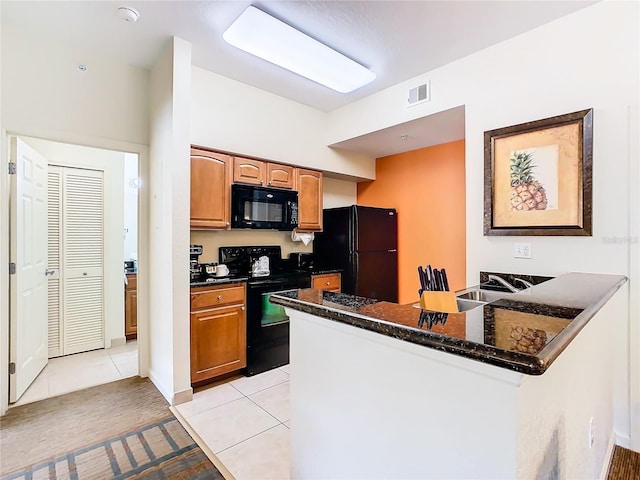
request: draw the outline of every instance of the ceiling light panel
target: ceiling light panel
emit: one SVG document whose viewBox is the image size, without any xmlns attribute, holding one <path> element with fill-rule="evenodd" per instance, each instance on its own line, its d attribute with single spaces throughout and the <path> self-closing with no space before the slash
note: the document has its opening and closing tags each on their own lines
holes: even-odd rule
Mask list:
<svg viewBox="0 0 640 480">
<path fill-rule="evenodd" d="M 250 5 L 223 34 L 224 41 L 238 48 L 341 93 L 348 93 L 371 82 L 376 78 L 376 74 L 345 56 L 290 26 Z"/>
</svg>

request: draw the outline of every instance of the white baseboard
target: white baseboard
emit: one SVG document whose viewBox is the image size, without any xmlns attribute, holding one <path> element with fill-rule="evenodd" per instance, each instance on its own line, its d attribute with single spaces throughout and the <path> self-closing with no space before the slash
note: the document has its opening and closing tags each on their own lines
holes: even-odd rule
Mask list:
<svg viewBox="0 0 640 480">
<path fill-rule="evenodd" d="M 149 369 L 149 373 L 148 377 L 160 392 L 170 405 L 172 404 L 173 396 L 172 392 L 163 385 L 153 371 Z"/>
<path fill-rule="evenodd" d="M 611 433 L 609 441 L 606 450 L 600 474 L 598 478 L 601 480 L 606 480 L 607 478 L 609 467 L 611 463 L 612 458 L 614 449 L 616 444 L 616 437 L 615 433 Z"/>
<path fill-rule="evenodd" d="M 173 396 L 173 400 L 172 405 L 175 406 L 191 401 L 193 398 L 193 391 L 192 387 L 187 389 L 179 392 L 176 392 Z"/>
<path fill-rule="evenodd" d="M 112 338 L 110 342 L 110 346 L 106 348 L 112 348 L 114 347 L 126 345 L 126 337 L 122 337 L 118 338 Z"/>
<path fill-rule="evenodd" d="M 180 423 L 194 440 L 197 444 L 226 480 L 235 480 L 235 478 L 219 459 L 190 425 L 188 421 L 181 415 L 177 408 L 171 406 L 170 410 Z"/>
<path fill-rule="evenodd" d="M 617 434 L 616 437 L 615 444 L 628 449 L 632 449 L 633 450 L 631 447 L 631 440 L 629 436 Z"/>
</svg>

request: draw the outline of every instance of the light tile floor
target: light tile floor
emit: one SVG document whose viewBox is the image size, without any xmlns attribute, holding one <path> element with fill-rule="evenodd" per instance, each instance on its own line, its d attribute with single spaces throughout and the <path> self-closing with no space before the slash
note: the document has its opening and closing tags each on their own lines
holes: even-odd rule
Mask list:
<svg viewBox="0 0 640 480">
<path fill-rule="evenodd" d="M 289 365 L 275 369 L 252 377 L 243 377 L 196 392 L 192 401 L 176 406 L 177 411 L 237 480 L 289 480 L 290 449 L 289 421 L 290 417 L 289 398 Z"/>
<path fill-rule="evenodd" d="M 133 376 L 138 374 L 138 353 L 136 340 L 130 340 L 124 345 L 107 349 L 97 350 L 49 359 L 48 364 L 18 401 L 11 406 L 22 405 L 51 397 Z"/>
</svg>

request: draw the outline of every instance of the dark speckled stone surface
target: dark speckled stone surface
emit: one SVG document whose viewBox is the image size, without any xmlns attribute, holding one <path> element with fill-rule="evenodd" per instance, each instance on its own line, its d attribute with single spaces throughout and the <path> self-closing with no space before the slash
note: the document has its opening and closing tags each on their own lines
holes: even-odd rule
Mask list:
<svg viewBox="0 0 640 480">
<path fill-rule="evenodd" d="M 271 295 L 270 300 L 276 304 L 399 339 L 530 375 L 542 375 L 584 326 L 628 279 L 624 276 L 580 273 L 569 273 L 535 286 L 522 293 L 510 294 L 501 299 L 461 313 L 446 313 L 425 311 L 412 305 L 401 305 L 344 294 L 339 294 L 312 289 L 294 290 Z"/>
<path fill-rule="evenodd" d="M 248 280 L 248 276 L 241 277 L 237 276 L 231 277 L 211 277 L 206 280 L 198 281 L 194 281 L 190 283 L 190 287 L 193 288 L 207 286 L 216 286 L 226 284 L 245 282 Z"/>
</svg>

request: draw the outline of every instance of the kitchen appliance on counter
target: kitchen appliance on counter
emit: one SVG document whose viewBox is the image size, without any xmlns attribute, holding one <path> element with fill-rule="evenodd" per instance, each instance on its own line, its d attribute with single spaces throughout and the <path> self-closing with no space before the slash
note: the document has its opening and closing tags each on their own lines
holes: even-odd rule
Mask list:
<svg viewBox="0 0 640 480">
<path fill-rule="evenodd" d="M 289 258 L 292 263 L 297 269 L 302 270 L 312 271 L 314 268 L 314 259 L 315 257 L 313 253 L 297 252 L 292 252 L 289 257 Z"/>
<path fill-rule="evenodd" d="M 282 307 L 269 303 L 269 295 L 279 291 L 311 287 L 311 278 L 309 272 L 301 271 L 289 262 L 282 259 L 280 246 L 250 246 L 228 247 L 219 247 L 219 262 L 227 265 L 229 269 L 229 277 L 248 277 L 246 293 L 247 351 L 247 360 L 246 375 L 251 376 L 287 364 L 289 360 L 289 318 Z"/>
<path fill-rule="evenodd" d="M 203 249 L 202 245 L 190 244 L 190 281 L 192 282 L 197 281 L 201 279 L 201 272 L 202 268 L 199 262 L 199 256 L 203 254 Z"/>
<path fill-rule="evenodd" d="M 231 228 L 269 229 L 287 231 L 294 230 L 298 225 L 298 192 L 289 190 L 253 186 L 237 184 L 231 184 Z"/>
<path fill-rule="evenodd" d="M 379 208 L 354 205 L 350 206 L 323 210 L 323 232 L 316 233 L 313 248 L 317 268 L 334 268 L 342 270 L 342 292 L 383 301 L 398 302 L 397 214 L 395 209 Z"/>
</svg>

